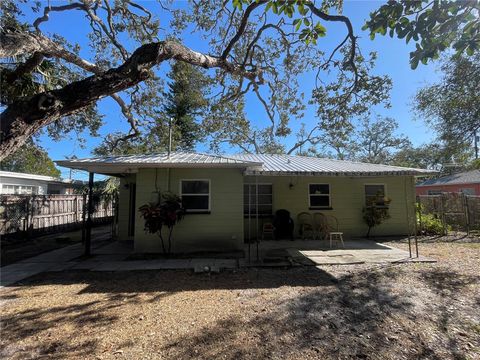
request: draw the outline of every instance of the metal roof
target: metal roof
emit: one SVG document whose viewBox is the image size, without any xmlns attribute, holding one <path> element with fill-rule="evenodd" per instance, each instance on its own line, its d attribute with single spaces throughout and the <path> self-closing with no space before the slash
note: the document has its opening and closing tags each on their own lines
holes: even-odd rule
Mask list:
<svg viewBox="0 0 480 360">
<path fill-rule="evenodd" d="M 448 185 L 463 184 L 480 183 L 480 170 L 473 170 L 469 171 L 450 175 L 434 179 L 430 179 L 423 182 L 417 185 L 418 186 Z"/>
<path fill-rule="evenodd" d="M 6 171 L 0 171 L 0 183 L 2 178 L 9 178 L 22 179 L 35 180 L 48 182 L 63 183 L 71 183 L 72 181 L 67 179 L 63 179 L 49 176 L 39 175 L 26 173 L 22 173 Z"/>
<path fill-rule="evenodd" d="M 134 172 L 139 168 L 173 168 L 177 167 L 212 168 L 224 168 L 222 167 L 244 168 L 254 166 L 261 166 L 262 164 L 245 160 L 237 159 L 225 156 L 199 153 L 181 152 L 173 152 L 169 155 L 166 153 L 133 155 L 111 156 L 80 159 L 74 159 L 55 161 L 58 165 L 70 168 L 79 169 L 93 172 L 104 173 Z"/>
<path fill-rule="evenodd" d="M 219 168 L 232 167 L 245 169 L 245 174 L 268 175 L 324 175 L 329 176 L 350 175 L 355 176 L 394 175 L 423 175 L 435 173 L 436 171 L 357 162 L 311 157 L 284 155 L 260 155 L 248 154 L 226 155 L 216 155 L 199 153 L 173 152 L 169 157 L 167 153 L 144 155 L 113 156 L 55 161 L 58 165 L 71 168 L 106 174 L 113 174 L 135 172 L 140 168 Z"/>
<path fill-rule="evenodd" d="M 359 162 L 312 157 L 301 156 L 283 155 L 248 154 L 230 155 L 234 158 L 248 161 L 263 162 L 262 170 L 254 169 L 248 172 L 251 174 L 272 175 L 317 175 L 336 176 L 343 175 L 362 176 L 385 175 L 423 175 L 435 173 L 437 171 L 430 170 L 411 168 Z"/>
</svg>

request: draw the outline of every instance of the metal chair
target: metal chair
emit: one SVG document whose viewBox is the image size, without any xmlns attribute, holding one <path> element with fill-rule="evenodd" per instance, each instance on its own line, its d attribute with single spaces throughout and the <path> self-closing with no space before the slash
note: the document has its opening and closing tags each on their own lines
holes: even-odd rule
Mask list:
<svg viewBox="0 0 480 360">
<path fill-rule="evenodd" d="M 307 212 L 302 212 L 297 215 L 297 220 L 299 225 L 300 233 L 302 240 L 305 240 L 309 233 L 311 239 L 315 239 L 315 233 L 312 214 L 311 214 Z"/>
</svg>

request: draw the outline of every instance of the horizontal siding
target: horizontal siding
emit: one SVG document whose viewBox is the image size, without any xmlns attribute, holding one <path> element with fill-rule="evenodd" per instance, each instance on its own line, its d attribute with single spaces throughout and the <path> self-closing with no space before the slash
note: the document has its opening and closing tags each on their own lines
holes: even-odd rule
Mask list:
<svg viewBox="0 0 480 360">
<path fill-rule="evenodd" d="M 210 214 L 187 214 L 183 220 L 175 227 L 173 236 L 175 252 L 212 251 L 227 251 L 243 249 L 243 176 L 241 170 L 237 169 L 170 169 L 170 180 L 168 182 L 168 169 L 143 169 L 137 175 L 137 207 L 155 199 L 152 193 L 157 189 L 161 192 L 169 190 L 174 193 L 179 194 L 181 179 L 209 179 L 211 197 Z M 146 234 L 143 229 L 143 220 L 137 212 L 137 223 L 135 235 L 135 249 L 139 252 L 161 252 L 160 240 L 157 235 Z M 155 177 L 157 180 L 155 188 Z M 170 190 L 168 187 L 170 181 Z"/>
<path fill-rule="evenodd" d="M 363 178 L 355 177 L 286 177 L 273 177 L 259 176 L 257 182 L 262 183 L 271 183 L 273 187 L 273 210 L 286 209 L 290 212 L 297 226 L 297 215 L 302 212 L 320 212 L 338 218 L 340 230 L 349 236 L 362 236 L 366 234 L 367 228 L 362 219 L 362 209 L 365 205 L 364 184 L 385 183 L 387 195 L 392 199 L 389 209 L 391 218 L 377 228 L 372 231 L 372 235 L 391 235 L 408 234 L 413 226 L 414 206 L 414 192 L 413 177 L 409 176 L 374 177 Z M 308 187 L 310 183 L 330 184 L 332 210 L 310 210 L 308 202 Z M 255 177 L 246 177 L 244 182 L 255 183 Z M 295 230 L 298 236 L 298 225 Z M 247 226 L 245 233 L 249 232 Z M 255 232 L 255 228 L 250 231 Z"/>
</svg>

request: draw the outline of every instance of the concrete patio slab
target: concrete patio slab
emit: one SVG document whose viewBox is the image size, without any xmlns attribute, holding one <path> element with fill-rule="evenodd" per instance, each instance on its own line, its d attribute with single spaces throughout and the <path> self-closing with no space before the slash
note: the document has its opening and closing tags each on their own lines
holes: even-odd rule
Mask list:
<svg viewBox="0 0 480 360">
<path fill-rule="evenodd" d="M 297 266 L 340 265 L 367 263 L 429 262 L 436 260 L 423 257 L 415 258 L 410 258 L 408 252 L 368 240 L 345 241 L 345 248 L 330 248 L 327 241 L 320 240 L 316 241 L 305 240 L 303 241 L 264 241 L 259 244 L 259 261 L 257 261 L 256 246 L 252 248 L 250 262 L 247 255 L 244 259 L 215 257 L 203 258 L 180 258 L 137 260 L 131 260 L 127 259 L 133 250 L 132 244 L 127 242 L 116 242 L 100 244 L 94 248 L 94 256 L 82 260 L 83 248 L 81 244 L 76 244 L 33 257 L 5 267 L 1 268 L 0 286 L 7 286 L 39 273 L 50 271 L 83 270 L 96 271 L 170 270 L 193 270 L 197 272 L 211 271 L 215 272 L 224 269 L 236 269 L 240 267 L 274 267 Z"/>
<path fill-rule="evenodd" d="M 307 243 L 303 242 L 296 247 L 291 244 L 286 250 L 289 255 L 294 261 L 305 263 L 306 258 L 312 263 L 318 265 L 335 265 L 344 264 L 342 265 L 365 263 L 373 263 L 377 264 L 386 263 L 411 262 L 435 262 L 435 260 L 424 257 L 414 258 L 410 258 L 409 253 L 406 251 L 367 240 L 357 240 L 345 242 L 345 248 L 334 248 L 325 247 L 325 241 L 318 241 L 317 245 L 317 249 L 312 249 L 312 243 Z"/>
</svg>

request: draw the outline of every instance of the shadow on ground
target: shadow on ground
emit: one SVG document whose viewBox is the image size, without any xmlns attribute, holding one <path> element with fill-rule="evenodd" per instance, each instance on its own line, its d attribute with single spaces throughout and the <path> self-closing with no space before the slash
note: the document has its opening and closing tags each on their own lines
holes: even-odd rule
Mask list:
<svg viewBox="0 0 480 360">
<path fill-rule="evenodd" d="M 434 307 L 440 311 L 438 318 L 430 313 L 419 319 L 410 290 L 403 292 L 396 286 L 398 278 L 405 275 L 405 267 L 389 266 L 331 273 L 314 267 L 285 270 L 252 270 L 212 275 L 199 275 L 177 271 L 155 271 L 100 273 L 83 272 L 49 273 L 29 279 L 27 283 L 37 296 L 51 296 L 42 289 L 53 284 L 54 288 L 75 286 L 77 301 L 75 305 L 34 307 L 2 316 L 2 358 L 21 358 L 46 356 L 57 359 L 68 357 L 88 358 L 101 353 L 114 358 L 116 349 L 121 348 L 124 355 L 133 359 L 147 356 L 184 359 L 194 358 L 209 359 L 221 358 L 230 359 L 293 358 L 356 359 L 439 358 L 451 357 L 459 359 L 466 356 L 450 334 L 449 325 L 453 320 L 445 317 L 448 298 L 440 294 Z M 205 325 L 200 323 L 188 331 L 166 336 L 181 324 L 189 314 L 183 314 L 168 329 L 160 327 L 155 321 L 148 325 L 134 321 L 127 314 L 141 309 L 142 316 L 155 318 L 170 310 L 156 306 L 170 300 L 180 313 L 189 308 L 174 296 L 193 291 L 193 301 L 200 299 L 213 302 L 215 312 L 222 315 L 220 320 Z M 418 285 L 436 293 L 459 291 L 477 278 L 456 280 L 455 274 L 448 274 L 432 269 L 422 272 Z M 447 345 L 429 343 L 418 329 L 419 324 L 425 325 L 430 316 Z M 119 327 L 132 327 L 134 337 L 117 340 L 114 347 L 109 346 L 108 333 Z M 1 296 L 6 301 L 15 301 L 22 296 L 22 287 Z M 156 338 L 147 338 L 147 332 L 158 334 Z M 225 302 L 234 302 L 234 310 Z M 56 328 L 70 329 L 60 333 Z M 205 312 L 204 317 L 214 316 Z"/>
</svg>

